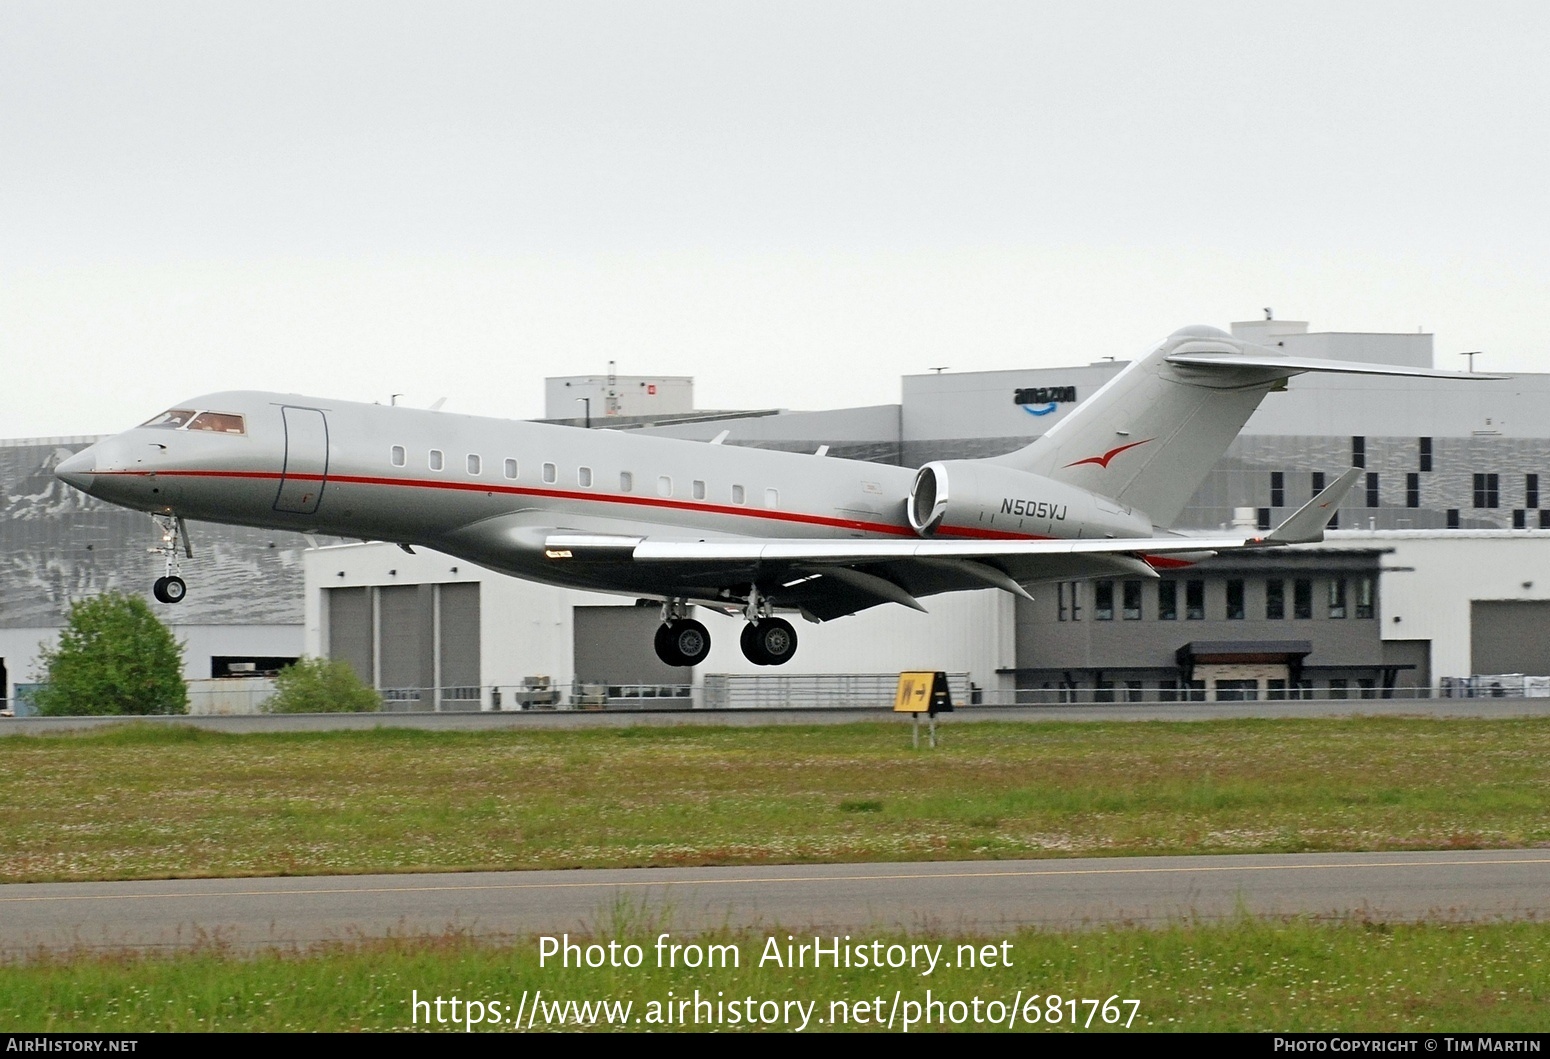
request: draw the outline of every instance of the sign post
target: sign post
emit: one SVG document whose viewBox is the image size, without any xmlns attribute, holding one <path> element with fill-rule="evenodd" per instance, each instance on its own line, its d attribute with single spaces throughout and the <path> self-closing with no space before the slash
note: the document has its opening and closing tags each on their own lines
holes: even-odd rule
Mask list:
<svg viewBox="0 0 1550 1059">
<path fill-rule="evenodd" d="M 900 674 L 893 712 L 911 713 L 912 717 L 912 747 L 919 749 L 919 717 L 922 712 L 928 715 L 929 746 L 936 749 L 935 715 L 940 712 L 953 712 L 954 708 L 946 672 L 920 671 L 907 671 Z"/>
</svg>

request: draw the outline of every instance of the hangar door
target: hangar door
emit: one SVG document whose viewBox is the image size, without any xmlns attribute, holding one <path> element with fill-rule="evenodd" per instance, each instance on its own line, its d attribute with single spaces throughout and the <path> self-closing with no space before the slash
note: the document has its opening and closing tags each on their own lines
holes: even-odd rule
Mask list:
<svg viewBox="0 0 1550 1059">
<path fill-rule="evenodd" d="M 328 656 L 348 662 L 357 674 L 383 692 L 385 700 L 407 709 L 478 709 L 481 699 L 480 610 L 479 585 L 475 583 L 436 584 L 327 589 Z"/>
<path fill-rule="evenodd" d="M 1476 674 L 1522 673 L 1529 675 L 1550 675 L 1550 601 L 1478 601 L 1471 602 L 1471 650 L 1472 672 Z"/>
<path fill-rule="evenodd" d="M 667 666 L 656 655 L 653 644 L 660 621 L 660 607 L 654 606 L 579 606 L 574 608 L 574 655 L 576 680 L 583 684 L 626 685 L 687 685 L 692 683 L 692 668 Z"/>
</svg>

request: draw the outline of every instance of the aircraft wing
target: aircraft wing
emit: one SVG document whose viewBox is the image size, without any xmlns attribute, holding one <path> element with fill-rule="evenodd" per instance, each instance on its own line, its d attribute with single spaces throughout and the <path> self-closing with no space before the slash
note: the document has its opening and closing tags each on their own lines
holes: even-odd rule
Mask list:
<svg viewBox="0 0 1550 1059">
<path fill-rule="evenodd" d="M 1262 535 L 1163 536 L 1119 539 L 969 540 L 905 539 L 680 539 L 556 531 L 544 537 L 544 555 L 555 563 L 621 565 L 658 571 L 664 580 L 681 586 L 677 593 L 715 604 L 731 598 L 719 589 L 738 591 L 757 581 L 780 605 L 799 609 L 816 620 L 826 620 L 890 601 L 921 610 L 920 596 L 970 588 L 996 587 L 1030 599 L 1024 584 L 1096 577 L 1158 577 L 1157 568 L 1192 563 L 1218 552 L 1321 540 L 1324 526 L 1362 473 L 1353 467 L 1276 528 Z"/>
</svg>

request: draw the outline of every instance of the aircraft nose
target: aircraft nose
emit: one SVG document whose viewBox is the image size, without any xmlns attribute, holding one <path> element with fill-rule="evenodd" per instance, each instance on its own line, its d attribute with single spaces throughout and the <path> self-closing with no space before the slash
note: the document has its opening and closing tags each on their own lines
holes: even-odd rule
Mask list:
<svg viewBox="0 0 1550 1059">
<path fill-rule="evenodd" d="M 92 449 L 87 449 L 68 458 L 57 465 L 55 471 L 55 476 L 89 495 L 96 478 L 96 456 Z"/>
</svg>

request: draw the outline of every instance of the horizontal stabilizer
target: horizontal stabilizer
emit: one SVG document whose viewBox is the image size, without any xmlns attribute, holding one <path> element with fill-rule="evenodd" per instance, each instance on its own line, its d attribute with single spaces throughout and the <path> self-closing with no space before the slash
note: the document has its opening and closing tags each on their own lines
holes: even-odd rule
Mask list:
<svg viewBox="0 0 1550 1059">
<path fill-rule="evenodd" d="M 1314 543 L 1324 540 L 1324 530 L 1341 503 L 1363 473 L 1360 468 L 1350 468 L 1263 538 L 1263 543 L 1272 544 Z"/>
<path fill-rule="evenodd" d="M 1511 376 L 1421 368 L 1389 364 L 1378 364 L 1283 355 L 1268 352 L 1180 352 L 1165 357 L 1168 363 L 1188 366 L 1224 369 L 1262 368 L 1282 372 L 1288 376 L 1309 372 L 1399 376 L 1478 381 L 1503 380 Z"/>
</svg>

